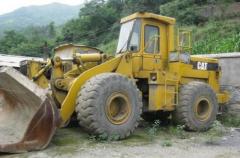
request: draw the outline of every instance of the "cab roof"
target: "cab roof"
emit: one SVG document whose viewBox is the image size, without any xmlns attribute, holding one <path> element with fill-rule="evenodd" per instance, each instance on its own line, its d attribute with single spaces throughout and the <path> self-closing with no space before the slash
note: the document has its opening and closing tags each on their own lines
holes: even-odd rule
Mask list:
<svg viewBox="0 0 240 158">
<path fill-rule="evenodd" d="M 176 22 L 175 18 L 171 18 L 169 17 L 156 14 L 145 12 L 138 12 L 136 13 L 135 13 L 126 17 L 125 17 L 121 19 L 121 23 L 125 23 L 126 22 L 134 19 L 141 18 L 152 19 L 157 20 L 164 23 L 172 25 L 174 25 Z"/>
</svg>

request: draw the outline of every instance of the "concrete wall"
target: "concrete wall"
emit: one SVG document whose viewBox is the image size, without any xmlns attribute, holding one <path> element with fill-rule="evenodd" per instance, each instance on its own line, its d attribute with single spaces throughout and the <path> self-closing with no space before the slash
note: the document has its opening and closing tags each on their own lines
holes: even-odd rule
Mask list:
<svg viewBox="0 0 240 158">
<path fill-rule="evenodd" d="M 222 69 L 222 76 L 220 81 L 221 85 L 232 85 L 230 86 L 240 87 L 240 57 L 236 58 L 220 58 L 219 61 L 220 64 Z"/>
</svg>

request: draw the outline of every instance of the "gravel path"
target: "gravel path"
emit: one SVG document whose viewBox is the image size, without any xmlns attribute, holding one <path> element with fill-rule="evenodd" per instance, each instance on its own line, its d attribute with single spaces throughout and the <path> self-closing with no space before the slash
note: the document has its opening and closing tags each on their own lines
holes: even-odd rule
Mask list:
<svg viewBox="0 0 240 158">
<path fill-rule="evenodd" d="M 76 127 L 72 128 L 60 129 L 56 134 L 50 145 L 46 150 L 42 151 L 13 155 L 0 155 L 1 158 L 97 158 L 101 157 L 108 158 L 114 157 L 119 158 L 147 158 L 195 158 L 240 158 L 240 129 L 229 128 L 226 134 L 216 138 L 218 139 L 209 141 L 208 133 L 190 133 L 188 139 L 181 139 L 167 132 L 160 131 L 153 137 L 149 136 L 148 132 L 146 128 L 141 128 L 137 130 L 133 136 L 126 140 L 114 142 L 100 142 L 90 138 L 87 134 Z"/>
</svg>

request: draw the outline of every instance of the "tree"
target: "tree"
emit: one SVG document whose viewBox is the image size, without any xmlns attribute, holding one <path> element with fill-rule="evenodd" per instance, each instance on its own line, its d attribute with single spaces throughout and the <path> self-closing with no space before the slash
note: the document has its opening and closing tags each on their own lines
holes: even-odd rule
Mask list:
<svg viewBox="0 0 240 158">
<path fill-rule="evenodd" d="M 124 15 L 126 15 L 131 14 L 135 12 L 144 11 L 156 13 L 159 13 L 159 7 L 160 5 L 170 1 L 172 0 L 125 0 L 124 3 L 124 12 L 123 10 Z"/>
<path fill-rule="evenodd" d="M 4 36 L 3 39 L 0 40 L 0 52 L 6 53 L 10 53 L 10 51 L 11 49 L 16 47 L 20 44 L 24 42 L 27 42 L 27 40 L 23 35 L 12 30 L 10 31 L 8 31 L 4 32 Z"/>
<path fill-rule="evenodd" d="M 114 25 L 119 19 L 121 11 L 122 10 L 116 10 L 120 8 L 116 5 L 119 3 L 115 0 L 111 0 L 107 2 L 103 1 L 93 0 L 88 3 L 81 9 L 79 14 L 79 18 L 69 21 L 64 27 L 62 32 L 66 40 L 66 37 L 71 37 L 72 41 L 76 42 L 80 42 L 83 44 L 91 45 L 92 46 L 96 46 L 103 42 L 107 42 L 110 40 L 108 34 L 111 34 L 110 30 L 111 30 Z"/>
<path fill-rule="evenodd" d="M 56 23 L 52 22 L 47 26 L 48 28 L 48 35 L 49 33 L 48 37 L 51 38 L 55 38 L 56 34 L 55 24 Z"/>
<path fill-rule="evenodd" d="M 176 18 L 179 23 L 186 24 L 190 24 L 188 25 L 194 24 L 198 25 L 207 21 L 206 17 L 202 16 L 197 10 L 199 9 L 197 9 L 199 5 L 197 4 L 196 3 L 196 0 L 175 0 L 173 1 L 160 6 L 160 13 L 163 15 L 172 17 Z M 203 1 L 201 2 L 203 5 Z M 201 3 L 200 2 L 197 2 L 197 3 Z"/>
</svg>

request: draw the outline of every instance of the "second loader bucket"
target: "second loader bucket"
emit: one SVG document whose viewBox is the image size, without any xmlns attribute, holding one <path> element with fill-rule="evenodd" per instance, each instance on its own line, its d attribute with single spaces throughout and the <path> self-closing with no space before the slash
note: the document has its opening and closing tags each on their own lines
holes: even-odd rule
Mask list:
<svg viewBox="0 0 240 158">
<path fill-rule="evenodd" d="M 1 68 L 0 71 L 0 152 L 7 153 L 17 153 L 29 151 L 34 150 L 40 150 L 45 148 L 49 143 L 56 130 L 59 119 L 59 115 L 58 110 L 55 105 L 47 91 L 42 89 L 35 84 L 26 77 L 16 70 L 12 68 Z"/>
</svg>

